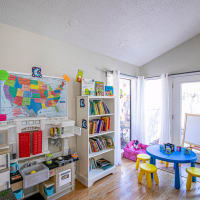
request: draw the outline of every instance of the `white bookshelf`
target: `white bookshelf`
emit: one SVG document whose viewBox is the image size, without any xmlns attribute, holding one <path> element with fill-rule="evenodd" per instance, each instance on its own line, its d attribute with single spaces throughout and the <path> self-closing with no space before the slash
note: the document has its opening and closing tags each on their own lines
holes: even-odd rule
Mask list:
<svg viewBox="0 0 200 200">
<path fill-rule="evenodd" d="M 79 156 L 79 163 L 77 167 L 77 179 L 86 186 L 89 187 L 95 182 L 100 179 L 106 176 L 115 172 L 114 160 L 115 150 L 114 148 L 109 148 L 101 150 L 103 151 L 89 153 L 89 139 L 96 137 L 100 137 L 108 135 L 114 138 L 115 130 L 114 122 L 115 106 L 115 97 L 101 96 L 78 96 L 77 99 L 77 126 L 81 127 L 82 134 L 77 139 L 77 149 Z M 108 131 L 104 131 L 99 133 L 89 134 L 89 121 L 95 119 L 101 119 L 101 117 L 106 117 L 104 116 L 109 116 L 111 119 L 110 130 Z M 90 115 L 89 111 L 90 107 L 90 101 L 94 101 L 92 100 L 100 100 L 107 104 L 108 107 L 110 111 L 110 114 L 94 115 Z M 91 170 L 89 170 L 89 160 L 90 158 L 94 158 L 96 160 L 100 158 L 104 158 L 109 161 L 113 164 L 113 167 L 109 168 L 105 170 L 99 168 Z M 84 102 L 85 106 L 81 108 L 80 104 L 81 98 Z M 87 128 L 83 128 L 82 125 L 83 120 L 85 120 L 85 125 L 87 125 Z"/>
</svg>

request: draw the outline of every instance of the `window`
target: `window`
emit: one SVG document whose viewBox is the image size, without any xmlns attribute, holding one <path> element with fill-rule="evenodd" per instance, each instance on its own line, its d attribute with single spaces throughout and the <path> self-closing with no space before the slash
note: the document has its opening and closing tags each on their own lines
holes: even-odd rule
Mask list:
<svg viewBox="0 0 200 200">
<path fill-rule="evenodd" d="M 121 144 L 121 148 L 125 147 L 125 146 L 131 139 L 131 80 L 129 79 L 120 78 L 120 128 Z"/>
<path fill-rule="evenodd" d="M 145 120 L 144 118 L 145 124 L 145 130 L 146 142 L 147 144 L 152 143 L 158 143 L 159 141 L 160 134 L 161 128 L 161 79 L 159 79 L 147 80 L 149 79 L 145 80 L 144 95 L 144 112 Z"/>
<path fill-rule="evenodd" d="M 200 82 L 192 82 L 190 83 L 185 83 L 181 84 L 181 129 L 183 132 L 184 127 L 185 113 L 195 114 L 199 114 L 200 112 Z"/>
</svg>

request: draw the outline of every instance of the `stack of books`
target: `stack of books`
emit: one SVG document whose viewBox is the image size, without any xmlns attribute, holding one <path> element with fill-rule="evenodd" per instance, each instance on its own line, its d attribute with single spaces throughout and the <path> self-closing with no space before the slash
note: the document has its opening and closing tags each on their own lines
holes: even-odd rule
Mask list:
<svg viewBox="0 0 200 200">
<path fill-rule="evenodd" d="M 105 136 L 103 137 L 96 137 L 89 139 L 89 153 L 98 152 L 104 150 L 108 148 L 113 148 L 114 146 L 113 138 L 109 136 Z"/>
<path fill-rule="evenodd" d="M 110 131 L 110 126 L 111 120 L 110 122 L 110 117 L 102 117 L 101 119 L 97 119 L 91 120 L 89 122 L 89 134 L 100 133 L 103 131 Z"/>
<path fill-rule="evenodd" d="M 110 161 L 107 160 L 103 158 L 99 159 L 96 161 L 96 163 L 97 167 L 102 169 L 105 170 L 113 166 Z"/>
<path fill-rule="evenodd" d="M 90 101 L 90 115 L 99 115 L 106 114 L 110 114 L 110 110 L 108 108 L 107 104 L 99 100 L 92 100 L 94 101 Z"/>
</svg>

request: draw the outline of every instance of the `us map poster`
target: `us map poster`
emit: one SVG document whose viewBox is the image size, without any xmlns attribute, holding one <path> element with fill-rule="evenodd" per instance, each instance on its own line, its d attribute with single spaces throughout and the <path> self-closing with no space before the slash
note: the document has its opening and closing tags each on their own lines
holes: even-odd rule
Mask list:
<svg viewBox="0 0 200 200">
<path fill-rule="evenodd" d="M 7 120 L 11 120 L 20 117 L 63 117 L 67 116 L 67 92 L 66 83 L 63 79 L 47 77 L 39 78 L 34 78 L 30 75 L 24 75 L 9 73 L 7 80 L 0 80 L 0 114 L 7 114 Z"/>
</svg>

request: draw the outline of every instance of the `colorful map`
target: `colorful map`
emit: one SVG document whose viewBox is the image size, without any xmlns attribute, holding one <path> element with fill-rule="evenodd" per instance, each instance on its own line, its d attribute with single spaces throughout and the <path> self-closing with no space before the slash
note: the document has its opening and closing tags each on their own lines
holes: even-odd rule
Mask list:
<svg viewBox="0 0 200 200">
<path fill-rule="evenodd" d="M 4 81 L 0 81 L 0 113 L 7 114 L 7 119 L 12 119 L 16 117 L 20 117 L 50 116 L 48 117 L 57 116 L 66 116 L 66 83 L 63 79 L 59 79 L 44 77 L 42 79 L 34 78 L 30 76 L 26 75 L 21 75 L 9 74 L 8 79 Z"/>
</svg>

